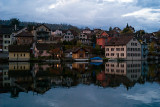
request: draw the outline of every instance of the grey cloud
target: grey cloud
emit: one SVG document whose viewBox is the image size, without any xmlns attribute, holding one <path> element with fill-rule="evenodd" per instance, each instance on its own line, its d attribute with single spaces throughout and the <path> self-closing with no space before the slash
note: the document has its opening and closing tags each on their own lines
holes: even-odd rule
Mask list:
<svg viewBox="0 0 160 107">
<path fill-rule="evenodd" d="M 49 1 L 43 0 L 34 0 L 36 1 L 30 0 L 23 1 L 21 0 L 9 0 L 8 4 L 5 0 L 1 0 L 0 2 L 0 6 L 2 5 L 0 12 L 1 15 L 2 13 L 2 18 L 6 19 L 9 18 L 14 17 L 18 17 L 20 20 L 29 21 L 47 22 L 50 23 L 66 23 L 75 25 L 80 26 L 89 26 L 93 28 L 96 27 L 108 28 L 110 26 L 115 27 L 113 26 L 117 26 L 121 28 L 125 27 L 127 22 L 128 23 L 134 26 L 137 30 L 140 28 L 146 28 L 144 29 L 150 31 L 154 30 L 158 30 L 160 26 L 155 21 L 147 22 L 145 19 L 141 18 L 136 18 L 132 16 L 128 17 L 121 17 L 125 14 L 132 13 L 139 10 L 143 9 L 143 5 L 140 4 L 144 2 L 144 0 L 140 1 L 131 2 L 125 3 L 115 2 L 119 0 L 65 0 L 47 0 Z M 152 8 L 156 7 L 157 9 L 157 5 L 154 5 L 154 3 L 152 3 Z M 158 4 L 158 1 L 154 2 Z M 150 3 L 150 1 L 148 0 L 147 1 Z M 150 26 L 147 24 L 150 23 Z M 146 5 L 144 6 L 147 6 L 147 2 Z M 120 0 L 123 1 L 125 0 Z M 110 1 L 115 1 L 113 2 Z"/>
</svg>

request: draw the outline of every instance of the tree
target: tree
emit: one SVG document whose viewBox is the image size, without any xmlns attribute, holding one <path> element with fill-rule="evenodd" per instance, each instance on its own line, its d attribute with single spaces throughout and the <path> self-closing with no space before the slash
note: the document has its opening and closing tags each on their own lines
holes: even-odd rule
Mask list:
<svg viewBox="0 0 160 107">
<path fill-rule="evenodd" d="M 113 30 L 111 26 L 109 29 L 109 31 L 112 31 Z"/>
<path fill-rule="evenodd" d="M 157 32 L 155 36 L 158 37 L 160 37 L 160 32 Z"/>
<path fill-rule="evenodd" d="M 154 42 L 151 42 L 149 48 L 149 52 L 153 55 L 154 55 L 155 47 L 154 48 L 155 44 Z"/>
<path fill-rule="evenodd" d="M 144 30 L 140 30 L 136 32 L 136 35 L 141 36 L 145 34 L 145 31 Z"/>
<path fill-rule="evenodd" d="M 121 34 L 129 33 L 133 33 L 132 28 L 131 30 L 129 26 L 127 22 L 126 28 L 124 28 L 121 32 Z"/>
<path fill-rule="evenodd" d="M 96 35 L 92 35 L 91 39 L 92 43 L 96 44 Z"/>
<path fill-rule="evenodd" d="M 14 25 L 19 26 L 20 22 L 19 19 L 15 18 L 10 19 L 11 23 L 9 24 L 12 26 L 16 26 Z"/>
</svg>

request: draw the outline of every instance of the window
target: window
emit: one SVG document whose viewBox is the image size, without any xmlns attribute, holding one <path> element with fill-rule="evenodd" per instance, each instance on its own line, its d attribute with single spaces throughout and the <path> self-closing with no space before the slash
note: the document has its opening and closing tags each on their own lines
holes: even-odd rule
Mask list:
<svg viewBox="0 0 160 107">
<path fill-rule="evenodd" d="M 109 56 L 109 53 L 106 53 L 106 56 Z"/>
<path fill-rule="evenodd" d="M 121 51 L 124 51 L 124 48 L 121 48 Z"/>
<path fill-rule="evenodd" d="M 136 41 L 135 37 L 134 39 L 133 37 L 133 41 Z"/>
<path fill-rule="evenodd" d="M 111 69 L 111 72 L 114 72 L 114 69 Z"/>
<path fill-rule="evenodd" d="M 111 51 L 114 51 L 114 48 L 111 48 Z"/>
<path fill-rule="evenodd" d="M 106 48 L 106 51 L 109 51 L 109 48 Z"/>
<path fill-rule="evenodd" d="M 114 56 L 114 53 L 111 53 L 111 56 Z"/>
<path fill-rule="evenodd" d="M 135 43 L 135 46 L 137 46 L 137 43 Z"/>
<path fill-rule="evenodd" d="M 127 48 L 128 51 L 130 51 L 130 48 Z"/>
<path fill-rule="evenodd" d="M 140 51 L 140 48 L 138 48 L 138 51 Z"/>
<path fill-rule="evenodd" d="M 15 58 L 15 53 L 14 56 Z"/>
<path fill-rule="evenodd" d="M 116 48 L 116 51 L 120 51 L 120 48 Z"/>
<path fill-rule="evenodd" d="M 137 51 L 137 48 L 135 48 L 135 51 Z"/>
<path fill-rule="evenodd" d="M 22 54 L 21 55 L 22 57 Z"/>
</svg>

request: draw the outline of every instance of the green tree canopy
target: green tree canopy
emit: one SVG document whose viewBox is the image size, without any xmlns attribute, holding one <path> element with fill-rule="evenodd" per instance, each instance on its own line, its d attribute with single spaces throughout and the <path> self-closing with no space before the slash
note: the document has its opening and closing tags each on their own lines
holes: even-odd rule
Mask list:
<svg viewBox="0 0 160 107">
<path fill-rule="evenodd" d="M 10 19 L 11 22 L 10 25 L 15 26 L 15 25 L 19 26 L 20 22 L 19 19 L 15 18 Z"/>
<path fill-rule="evenodd" d="M 126 26 L 121 32 L 121 34 L 129 33 L 133 33 L 132 28 L 131 30 L 129 26 L 127 22 L 127 24 Z"/>
</svg>

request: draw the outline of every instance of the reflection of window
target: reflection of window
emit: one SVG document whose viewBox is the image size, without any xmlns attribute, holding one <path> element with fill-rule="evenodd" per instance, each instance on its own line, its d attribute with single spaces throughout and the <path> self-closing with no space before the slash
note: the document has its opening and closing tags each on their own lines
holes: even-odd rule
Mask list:
<svg viewBox="0 0 160 107">
<path fill-rule="evenodd" d="M 124 73 L 124 70 L 121 70 L 121 73 Z"/>
<path fill-rule="evenodd" d="M 114 53 L 111 53 L 111 56 L 114 56 Z"/>
<path fill-rule="evenodd" d="M 114 64 L 111 64 L 111 67 L 114 67 Z"/>
<path fill-rule="evenodd" d="M 107 72 L 109 72 L 109 69 L 106 69 Z"/>
<path fill-rule="evenodd" d="M 106 56 L 109 56 L 109 53 L 106 53 Z"/>
</svg>

